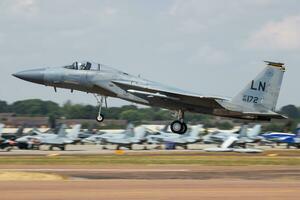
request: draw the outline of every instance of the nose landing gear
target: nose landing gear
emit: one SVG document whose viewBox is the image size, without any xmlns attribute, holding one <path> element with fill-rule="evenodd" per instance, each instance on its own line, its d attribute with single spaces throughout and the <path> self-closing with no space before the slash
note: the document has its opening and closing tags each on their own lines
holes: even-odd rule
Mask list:
<svg viewBox="0 0 300 200">
<path fill-rule="evenodd" d="M 96 116 L 96 121 L 99 122 L 103 122 L 104 120 L 104 116 L 102 114 L 98 114 L 97 118 Z"/>
<path fill-rule="evenodd" d="M 184 113 L 181 109 L 177 114 L 178 120 L 173 121 L 170 125 L 171 131 L 174 133 L 180 134 L 184 134 L 187 130 L 187 126 L 185 122 L 184 121 Z"/>
<path fill-rule="evenodd" d="M 96 121 L 99 122 L 103 122 L 104 120 L 104 116 L 105 115 L 101 114 L 103 104 L 105 101 L 106 109 L 107 107 L 107 97 L 102 96 L 97 94 L 94 94 L 95 99 L 96 98 L 98 105 L 99 108 L 98 115 L 96 118 Z"/>
</svg>

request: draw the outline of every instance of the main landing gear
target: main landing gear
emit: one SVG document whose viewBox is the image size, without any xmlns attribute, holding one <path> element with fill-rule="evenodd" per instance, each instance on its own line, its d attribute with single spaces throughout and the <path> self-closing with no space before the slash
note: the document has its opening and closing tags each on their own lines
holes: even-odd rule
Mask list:
<svg viewBox="0 0 300 200">
<path fill-rule="evenodd" d="M 171 131 L 174 133 L 180 134 L 184 134 L 187 130 L 187 126 L 185 122 L 184 121 L 184 113 L 181 109 L 177 114 L 178 120 L 173 121 L 170 125 Z"/>
<path fill-rule="evenodd" d="M 99 108 L 98 115 L 96 118 L 96 121 L 99 122 L 103 122 L 104 120 L 104 116 L 105 115 L 101 114 L 103 104 L 105 101 L 106 108 L 107 106 L 107 97 L 102 96 L 97 94 L 94 94 L 95 99 L 96 98 L 98 105 Z"/>
</svg>

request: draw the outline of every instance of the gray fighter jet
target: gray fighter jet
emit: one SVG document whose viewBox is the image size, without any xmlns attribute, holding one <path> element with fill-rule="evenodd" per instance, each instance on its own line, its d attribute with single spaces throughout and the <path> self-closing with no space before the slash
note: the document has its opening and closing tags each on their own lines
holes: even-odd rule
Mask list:
<svg viewBox="0 0 300 200">
<path fill-rule="evenodd" d="M 77 90 L 94 94 L 99 105 L 99 113 L 96 119 L 100 122 L 104 121 L 104 117 L 101 113 L 101 109 L 104 102 L 107 106 L 107 97 L 111 97 L 123 99 L 128 101 L 145 105 L 160 107 L 176 111 L 178 119 L 171 123 L 171 129 L 174 133 L 178 133 L 182 134 L 186 132 L 187 128 L 184 118 L 184 113 L 187 111 L 214 115 L 218 116 L 252 120 L 269 121 L 274 118 L 279 119 L 284 119 L 285 117 L 275 112 L 276 106 L 285 69 L 284 64 L 266 61 L 267 65 L 259 75 L 251 81 L 244 89 L 231 99 L 221 97 L 201 95 L 174 88 L 117 70 L 104 65 L 90 62 L 74 62 L 73 64 L 61 67 L 36 69 L 24 71 L 12 75 L 27 81 L 53 87 L 55 91 L 59 88 L 66 88 L 72 91 Z"/>
<path fill-rule="evenodd" d="M 124 134 L 123 138 L 108 138 L 106 139 L 106 143 L 117 145 L 117 148 L 115 149 L 119 150 L 122 147 L 128 148 L 128 149 L 132 150 L 134 144 L 142 144 L 146 141 L 146 137 L 148 133 L 145 127 L 141 126 L 138 127 L 134 128 L 133 128 L 127 133 Z"/>
</svg>

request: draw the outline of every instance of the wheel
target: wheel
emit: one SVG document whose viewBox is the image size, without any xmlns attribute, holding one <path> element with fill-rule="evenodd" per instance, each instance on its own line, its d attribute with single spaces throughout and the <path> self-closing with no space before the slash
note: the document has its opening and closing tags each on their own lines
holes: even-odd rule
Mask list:
<svg viewBox="0 0 300 200">
<path fill-rule="evenodd" d="M 96 121 L 101 122 L 105 121 L 104 120 L 104 117 L 101 113 L 98 117 L 97 115 Z"/>
<path fill-rule="evenodd" d="M 185 128 L 183 128 L 183 122 L 182 124 L 179 120 L 175 120 L 177 121 L 172 122 L 170 126 L 172 132 L 175 133 L 180 133 L 181 135 L 181 131 Z"/>
<path fill-rule="evenodd" d="M 182 134 L 186 133 L 187 129 L 187 127 L 186 123 L 182 123 L 182 127 L 181 134 Z"/>
</svg>

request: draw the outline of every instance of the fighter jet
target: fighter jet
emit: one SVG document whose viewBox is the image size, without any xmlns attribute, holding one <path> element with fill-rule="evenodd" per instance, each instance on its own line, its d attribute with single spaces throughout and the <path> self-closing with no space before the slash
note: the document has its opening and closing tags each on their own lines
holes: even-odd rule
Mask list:
<svg viewBox="0 0 300 200">
<path fill-rule="evenodd" d="M 8 133 L 6 132 L 2 132 L 2 136 L 4 139 L 11 140 L 15 140 L 23 135 L 24 127 L 25 126 L 20 126 L 17 130 L 16 132 L 12 132 Z"/>
<path fill-rule="evenodd" d="M 241 133 L 238 137 L 238 142 L 237 140 L 236 144 L 244 148 L 246 148 L 246 145 L 250 143 L 255 143 L 261 140 L 261 137 L 259 135 L 261 132 L 261 126 L 260 124 L 256 124 L 249 132 L 247 129 Z"/>
<path fill-rule="evenodd" d="M 11 140 L 3 138 L 2 135 L 4 126 L 5 125 L 0 123 L 0 149 L 7 150 L 5 151 L 10 151 L 13 147 L 15 144 L 15 142 Z"/>
<path fill-rule="evenodd" d="M 24 71 L 12 75 L 27 81 L 52 87 L 57 91 L 57 88 L 65 88 L 72 91 L 77 90 L 94 94 L 99 105 L 99 110 L 96 120 L 101 122 L 105 119 L 101 113 L 101 109 L 103 104 L 107 105 L 107 97 L 112 97 L 121 99 L 140 104 L 159 107 L 176 111 L 177 115 L 177 119 L 171 123 L 171 132 L 183 134 L 186 132 L 187 128 L 184 118 L 184 113 L 188 111 L 225 117 L 253 120 L 269 121 L 272 119 L 282 119 L 287 118 L 275 112 L 277 102 L 283 77 L 285 71 L 285 67 L 283 63 L 279 63 L 266 61 L 267 66 L 253 79 L 249 83 L 245 88 L 234 97 L 230 99 L 217 96 L 202 95 L 190 92 L 165 85 L 123 72 L 105 65 L 95 63 L 89 62 L 74 62 L 73 64 L 61 67 L 36 69 Z"/>
<path fill-rule="evenodd" d="M 236 146 L 236 142 L 238 141 L 238 138 L 234 136 L 231 136 L 225 140 L 221 145 L 220 147 L 210 148 L 203 149 L 205 150 L 203 151 L 210 152 L 230 152 L 247 153 L 259 153 L 264 152 L 260 149 L 252 148 L 241 148 L 240 146 Z"/>
<path fill-rule="evenodd" d="M 188 149 L 188 144 L 193 144 L 198 142 L 201 140 L 200 133 L 204 132 L 203 131 L 203 125 L 195 125 L 197 126 L 192 126 L 190 131 L 185 133 L 186 134 L 181 135 L 177 138 L 172 137 L 170 138 L 165 138 L 164 141 L 167 142 L 174 143 L 176 149 L 176 146 L 179 146 L 185 149 Z"/>
<path fill-rule="evenodd" d="M 169 130 L 169 125 L 166 126 L 160 130 L 157 130 L 154 134 L 150 134 L 146 137 L 148 145 L 149 144 L 159 144 L 163 143 L 168 137 L 169 139 L 171 138 L 173 139 L 178 138 L 183 135 L 175 133 L 174 133 Z"/>
<path fill-rule="evenodd" d="M 257 136 L 260 134 L 261 129 L 261 125 L 258 124 L 254 126 L 251 130 L 248 130 L 248 125 L 244 124 L 246 125 L 242 125 L 239 131 L 240 132 L 222 131 L 219 132 L 219 131 L 207 134 L 202 138 L 204 143 L 208 144 L 211 143 L 222 143 L 232 136 L 238 138 L 239 141 L 236 143 L 243 144 L 248 143 L 252 143 L 261 139 L 259 138 L 262 138 Z"/>
<path fill-rule="evenodd" d="M 260 136 L 263 138 L 262 142 L 265 143 L 269 143 L 286 144 L 287 146 L 287 148 L 290 148 L 292 146 L 296 147 L 296 148 L 300 149 L 300 126 L 293 131 L 293 133 L 274 132 L 265 133 Z"/>
<path fill-rule="evenodd" d="M 135 127 L 131 124 L 128 124 L 127 128 L 124 130 L 120 131 L 116 133 L 114 130 L 114 132 L 110 131 L 103 131 L 105 133 L 101 133 L 102 131 L 99 134 L 96 134 L 82 140 L 82 142 L 86 143 L 90 143 L 94 144 L 103 145 L 108 143 L 107 140 L 110 139 L 122 139 L 128 136 L 133 134 L 134 128 Z"/>
<path fill-rule="evenodd" d="M 80 134 L 81 125 L 75 125 L 69 133 L 66 132 L 66 126 L 62 125 L 59 130 L 57 134 L 51 133 L 42 133 L 36 130 L 34 130 L 34 134 L 28 136 L 24 136 L 20 138 L 19 138 L 15 141 L 20 145 L 21 143 L 23 147 L 24 147 L 26 143 L 26 148 L 38 147 L 43 144 L 45 145 L 49 145 L 49 150 L 51 150 L 55 147 L 62 149 L 60 150 L 65 150 L 65 146 L 68 144 L 75 143 L 78 138 L 79 132 Z"/>
<path fill-rule="evenodd" d="M 48 145 L 49 145 L 49 150 L 53 150 L 54 147 L 60 148 L 63 152 L 64 151 L 67 144 L 71 144 L 76 142 L 76 138 L 77 139 L 80 132 L 81 127 L 82 126 L 78 124 L 73 127 L 70 133 L 66 133 L 66 126 L 64 125 L 61 127 L 57 135 L 50 137 L 42 137 L 40 140 L 41 144 Z"/>
<path fill-rule="evenodd" d="M 150 144 L 161 144 L 167 142 L 182 144 L 184 144 L 182 146 L 187 144 L 194 143 L 200 140 L 200 133 L 203 132 L 203 125 L 198 125 L 194 126 L 191 126 L 191 130 L 182 135 L 183 134 L 178 134 L 170 132 L 167 131 L 168 128 L 164 128 L 164 129 L 158 132 L 158 134 L 152 134 L 147 136 L 147 143 Z"/>
<path fill-rule="evenodd" d="M 134 144 L 141 144 L 146 141 L 147 132 L 146 128 L 142 126 L 139 126 L 131 130 L 130 134 L 125 134 L 123 138 L 110 138 L 106 139 L 106 142 L 112 144 L 117 145 L 117 148 L 115 149 L 119 150 L 122 146 L 131 150 Z"/>
</svg>

